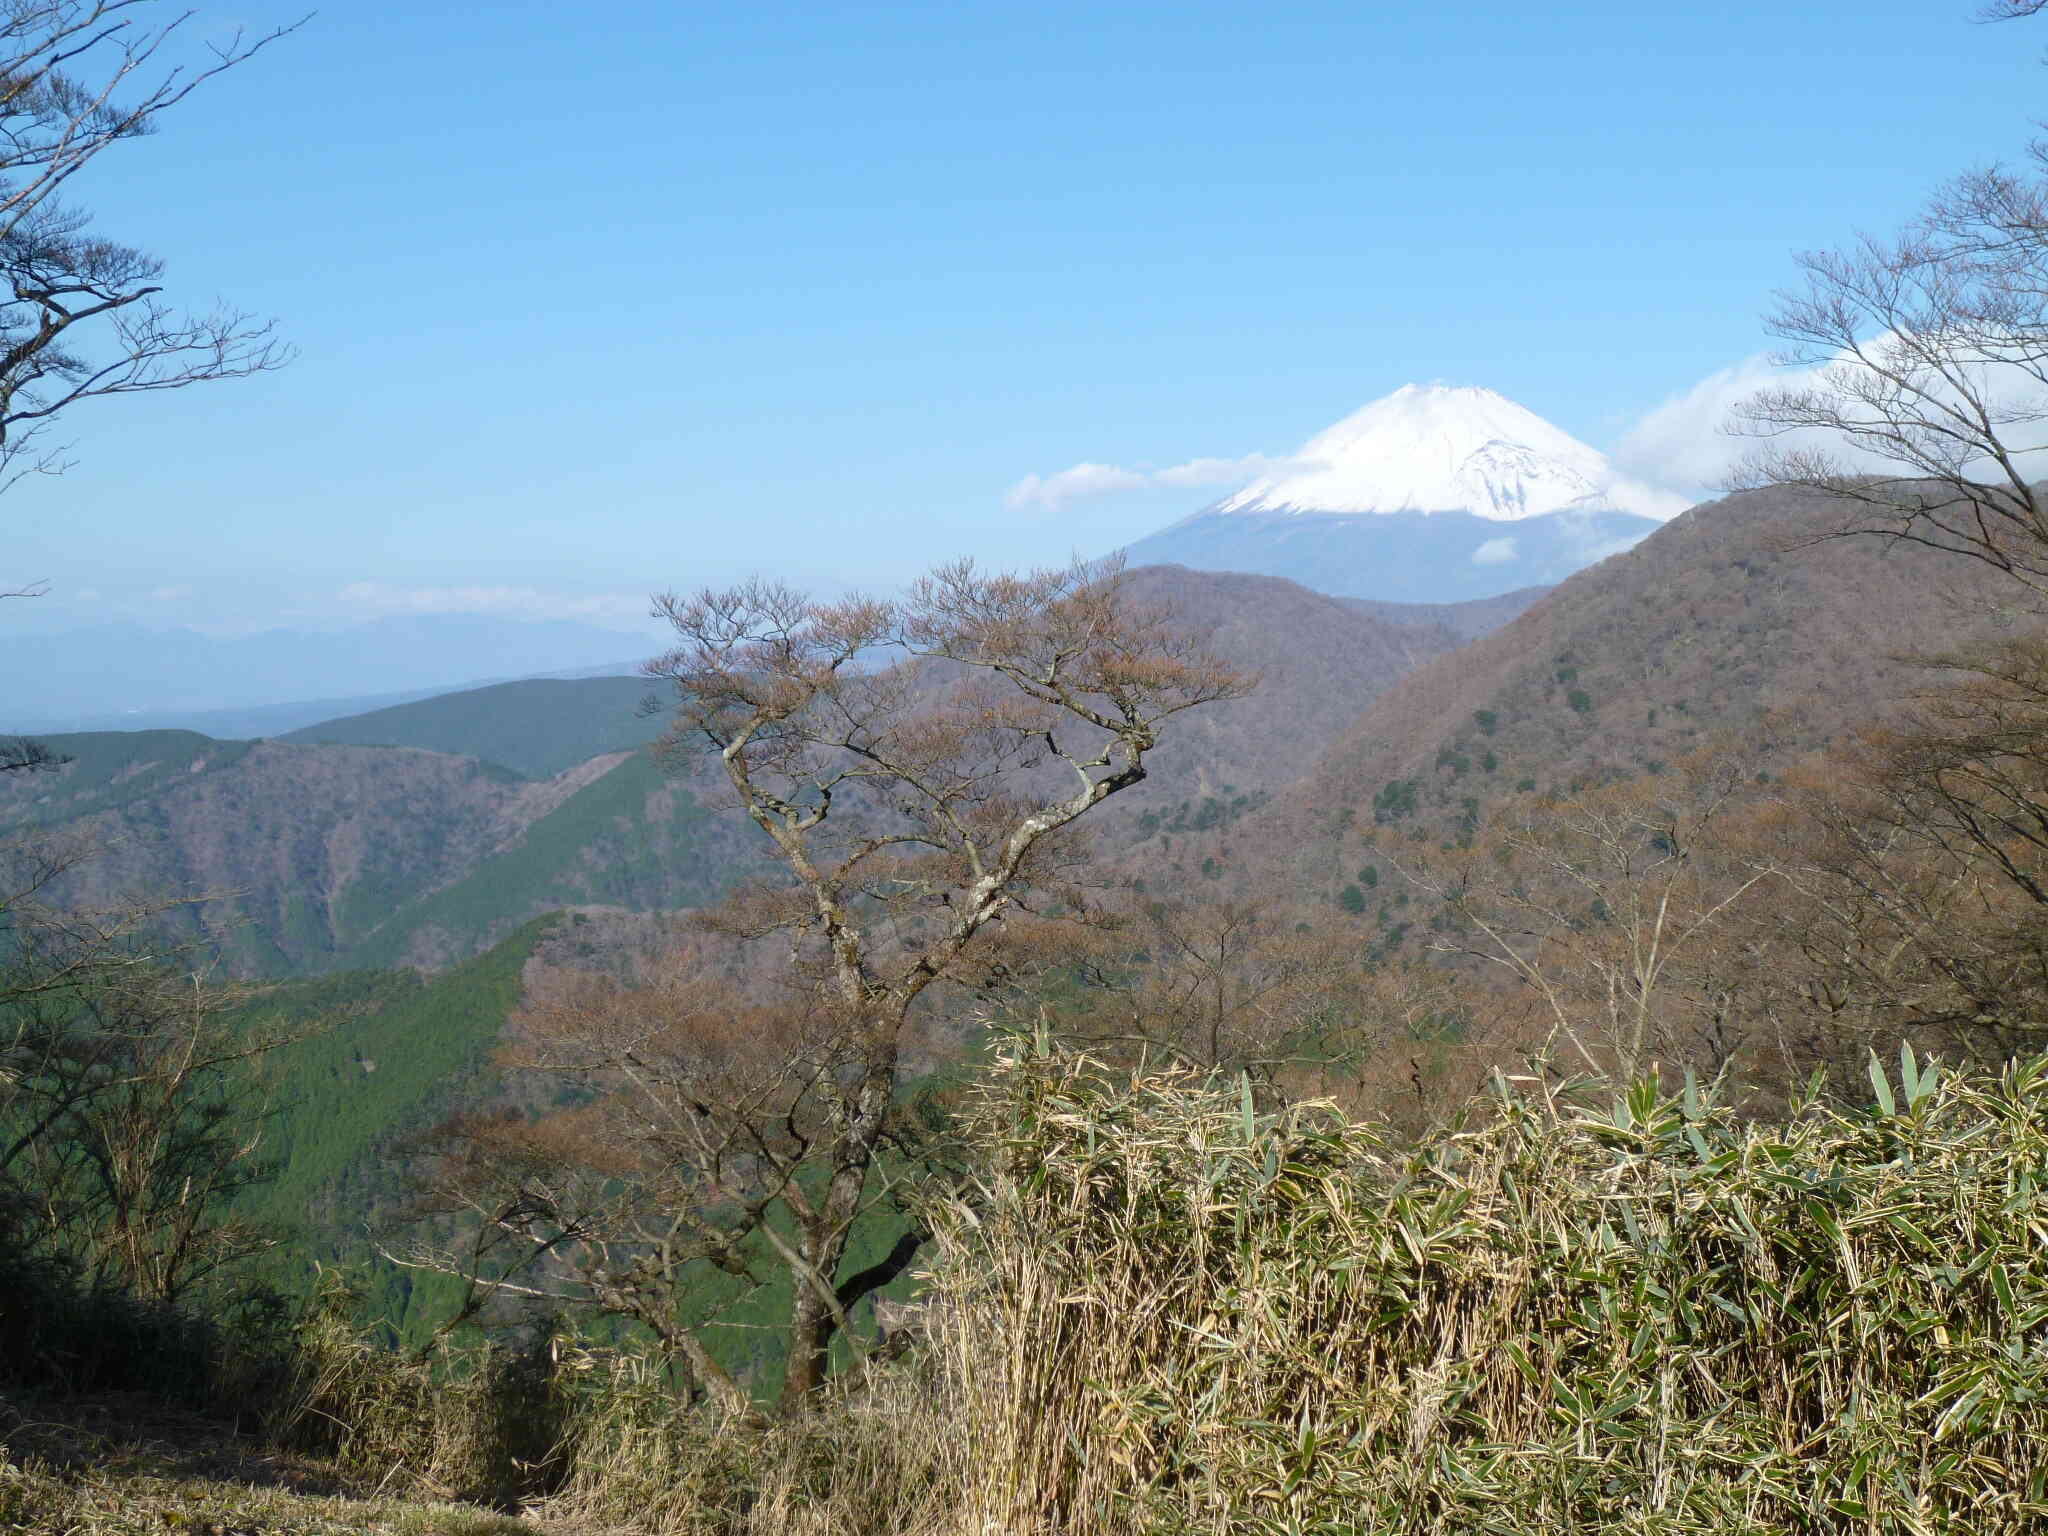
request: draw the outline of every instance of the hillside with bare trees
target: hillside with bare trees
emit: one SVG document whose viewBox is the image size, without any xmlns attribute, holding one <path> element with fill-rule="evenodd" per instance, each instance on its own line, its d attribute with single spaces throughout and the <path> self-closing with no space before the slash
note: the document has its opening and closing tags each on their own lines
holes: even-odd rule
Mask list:
<svg viewBox="0 0 2048 1536">
<path fill-rule="evenodd" d="M 1697 506 L 1642 543 L 1564 582 L 1507 626 L 1416 669 L 1371 704 L 1273 803 L 1226 835 L 1168 850 L 1186 873 L 1208 857 L 1256 884 L 1275 880 L 1336 896 L 1366 864 L 1457 841 L 1519 797 L 1557 795 L 1619 778 L 1653 777 L 1727 732 L 1763 732 L 1779 757 L 1824 746 L 1893 712 L 1944 675 L 1932 660 L 2021 623 L 2014 587 L 1991 572 L 1908 544 L 1824 537 L 1835 515 L 1828 502 L 1790 491 L 1755 491 Z"/>
</svg>

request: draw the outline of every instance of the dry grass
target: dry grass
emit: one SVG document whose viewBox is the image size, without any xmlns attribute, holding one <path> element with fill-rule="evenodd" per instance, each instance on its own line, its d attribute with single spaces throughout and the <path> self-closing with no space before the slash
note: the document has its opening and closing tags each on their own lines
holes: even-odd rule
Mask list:
<svg viewBox="0 0 2048 1536">
<path fill-rule="evenodd" d="M 1492 1533 L 2015 1532 L 2048 1528 L 2048 1062 L 1993 1079 L 1940 1081 L 1913 1062 L 1865 1116 L 1809 1108 L 1787 1125 L 1745 1125 L 1698 1091 L 1638 1086 L 1618 1099 L 1503 1081 L 1491 1106 L 1410 1153 L 1316 1106 L 1262 1116 L 1240 1090 L 1186 1076 L 1112 1077 L 1082 1060 L 1026 1051 L 999 1069 L 980 1116 L 996 1169 L 946 1226 L 937 1282 L 959 1300 L 945 1329 L 974 1458 L 961 1495 L 961 1528 L 985 1536 L 1060 1531 Z"/>
<path fill-rule="evenodd" d="M 789 1422 L 759 1421 L 680 1404 L 669 1382 L 645 1360 L 542 1335 L 520 1351 L 490 1350 L 431 1369 L 369 1345 L 347 1321 L 347 1298 L 336 1293 L 297 1333 L 295 1365 L 270 1428 L 272 1441 L 319 1455 L 349 1475 L 379 1478 L 394 1491 L 532 1512 L 552 1523 L 676 1536 L 904 1536 L 948 1531 L 964 1469 L 964 1449 L 947 1411 L 953 1390 L 929 1361 L 853 1375 L 837 1384 L 811 1414 Z"/>
<path fill-rule="evenodd" d="M 266 1407 L 266 1435 L 277 1445 L 323 1457 L 350 1474 L 380 1478 L 390 1487 L 507 1510 L 535 1502 L 560 1482 L 575 1404 L 564 1380 L 556 1338 L 543 1332 L 521 1349 L 490 1348 L 430 1362 L 408 1360 L 367 1342 L 349 1320 L 349 1298 L 338 1292 L 324 1296 L 294 1335 L 291 1369 Z"/>
<path fill-rule="evenodd" d="M 334 1536 L 366 1531 L 401 1536 L 484 1536 L 535 1531 L 535 1525 L 468 1506 L 423 1501 L 378 1491 L 369 1478 L 353 1478 L 337 1467 L 234 1436 L 215 1421 L 131 1393 L 78 1399 L 0 1401 L 0 1531 L 92 1536 Z"/>
<path fill-rule="evenodd" d="M 552 1518 L 621 1523 L 662 1536 L 937 1536 L 954 1531 L 968 1448 L 959 1433 L 956 1390 L 926 1361 L 859 1372 L 837 1383 L 813 1413 L 790 1422 L 745 1423 L 716 1412 L 678 1413 L 666 1390 L 631 1359 L 589 1356 L 580 1365 L 586 1379 L 571 1437 L 571 1474 L 560 1492 L 541 1507 Z"/>
</svg>

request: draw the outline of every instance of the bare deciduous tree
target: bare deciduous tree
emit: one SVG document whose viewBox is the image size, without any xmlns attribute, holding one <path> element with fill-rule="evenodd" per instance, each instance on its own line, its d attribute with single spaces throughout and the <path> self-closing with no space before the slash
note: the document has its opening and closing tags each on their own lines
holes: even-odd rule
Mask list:
<svg viewBox="0 0 2048 1536">
<path fill-rule="evenodd" d="M 526 1061 L 586 1084 L 586 1104 L 554 1117 L 453 1126 L 447 1167 L 501 1259 L 491 1287 L 589 1303 L 648 1322 L 722 1398 L 743 1401 L 677 1306 L 691 1265 L 716 1267 L 751 1284 L 766 1253 L 793 1285 L 780 1404 L 795 1413 L 826 1379 L 829 1347 L 851 1308 L 907 1265 L 920 1239 L 910 1230 L 880 1264 L 843 1272 L 855 1221 L 878 1199 L 878 1160 L 901 1128 L 905 1033 L 936 985 L 1000 986 L 1007 932 L 1041 921 L 1087 921 L 1079 821 L 1108 798 L 1142 781 L 1163 724 L 1180 711 L 1239 694 L 1249 685 L 1160 612 L 1133 599 L 1117 566 L 993 576 L 962 562 L 923 578 L 901 602 L 856 598 L 826 603 L 772 582 L 657 601 L 680 643 L 647 669 L 677 697 L 667 752 L 714 764 L 732 803 L 770 842 L 789 878 L 741 890 L 704 921 L 778 976 L 778 988 L 742 987 L 701 959 L 639 987 L 590 977 L 537 1000 L 524 1025 Z M 416 1254 L 409 1261 L 477 1270 L 473 1259 Z"/>
<path fill-rule="evenodd" d="M 1551 1034 L 1588 1071 L 1632 1080 L 1655 1060 L 1701 1059 L 1712 1069 L 1731 1057 L 1740 1040 L 1726 1004 L 1724 967 L 1702 963 L 1716 929 L 1763 878 L 1711 856 L 1706 831 L 1727 804 L 1734 776 L 1723 770 L 1707 783 L 1679 789 L 1673 781 L 1655 780 L 1619 784 L 1522 811 L 1489 829 L 1479 846 L 1442 869 L 1408 871 L 1417 884 L 1443 901 L 1453 920 L 1430 944 L 1437 952 L 1475 959 L 1534 991 Z"/>
<path fill-rule="evenodd" d="M 1783 296 L 1765 323 L 1786 346 L 1778 361 L 1812 370 L 1802 381 L 1760 392 L 1737 408 L 1732 430 L 1766 440 L 1749 458 L 1736 483 L 1802 486 L 1839 501 L 1846 511 L 1842 532 L 1881 535 L 1984 561 L 2042 591 L 2048 582 L 2048 504 L 2034 483 L 2048 434 L 2048 188 L 2037 166 L 2032 174 L 1985 170 L 1953 182 L 1914 226 L 1894 242 L 1865 237 L 1847 250 L 1804 254 L 1805 290 Z"/>
<path fill-rule="evenodd" d="M 45 451 L 39 440 L 56 416 L 85 399 L 175 388 L 263 371 L 282 365 L 288 354 L 272 337 L 272 325 L 229 310 L 184 315 L 161 302 L 161 263 L 137 249 L 90 234 L 88 217 L 61 198 L 71 180 L 112 145 L 153 132 L 157 119 L 211 78 L 247 60 L 282 33 L 232 38 L 194 65 L 165 62 L 189 12 L 154 26 L 141 19 L 147 0 L 12 0 L 0 10 L 0 489 L 23 473 L 61 469 L 62 451 Z"/>
<path fill-rule="evenodd" d="M 1954 179 L 1895 241 L 1865 236 L 1846 249 L 1801 255 L 1804 291 L 1783 294 L 1765 324 L 1785 345 L 1776 360 L 1809 371 L 1796 382 L 1759 392 L 1736 408 L 1730 430 L 1762 440 L 1735 478 L 1736 486 L 1786 485 L 1813 490 L 1842 504 L 1842 533 L 1898 539 L 1975 559 L 2016 577 L 2037 595 L 2048 592 L 2048 500 L 2037 485 L 2048 440 L 2048 146 L 2037 145 L 2022 170 L 1991 167 Z"/>
<path fill-rule="evenodd" d="M 271 1247 L 272 1237 L 237 1219 L 229 1208 L 235 1191 L 267 1175 L 260 1132 L 268 1109 L 250 1068 L 255 1059 L 284 1042 L 279 1035 L 230 1027 L 223 1016 L 237 994 L 205 982 L 177 963 L 180 956 L 142 941 L 164 908 L 138 904 L 102 914 L 55 909 L 40 900 L 50 884 L 94 851 L 81 842 L 62 844 L 18 839 L 0 846 L 0 1236 L 7 1260 L 54 1260 L 86 1286 L 116 1286 L 146 1299 L 171 1303 L 220 1269 Z"/>
<path fill-rule="evenodd" d="M 286 363 L 291 353 L 273 335 L 273 324 L 230 309 L 185 314 L 162 301 L 162 263 L 143 251 L 91 233 L 89 216 L 63 200 L 71 181 L 108 147 L 154 132 L 158 118 L 210 79 L 236 66 L 294 27 L 250 38 L 238 33 L 189 63 L 170 60 L 190 12 L 153 25 L 145 20 L 149 0 L 0 0 L 0 492 L 32 473 L 59 474 L 66 466 L 65 450 L 45 440 L 57 417 L 85 400 L 170 389 L 268 371 Z M 61 766 L 64 759 L 32 740 L 0 741 L 0 774 Z M 0 597 L 40 596 L 40 582 L 0 589 Z"/>
</svg>

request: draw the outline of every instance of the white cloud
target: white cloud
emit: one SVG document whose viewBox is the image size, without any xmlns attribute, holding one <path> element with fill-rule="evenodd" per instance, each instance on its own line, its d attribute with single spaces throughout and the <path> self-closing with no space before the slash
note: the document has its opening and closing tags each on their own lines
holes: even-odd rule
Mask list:
<svg viewBox="0 0 2048 1536">
<path fill-rule="evenodd" d="M 1699 498 L 1681 491 L 1623 474 L 1611 474 L 1600 489 L 1603 504 L 1625 512 L 1662 521 L 1668 520 L 1692 506 Z"/>
<path fill-rule="evenodd" d="M 1048 476 L 1028 475 L 1013 485 L 1005 495 L 1005 505 L 1014 511 L 1037 507 L 1054 511 L 1072 500 L 1116 492 L 1143 488 L 1149 483 L 1143 474 L 1109 465 L 1084 462 Z"/>
<path fill-rule="evenodd" d="M 1005 505 L 1012 510 L 1042 509 L 1055 512 L 1070 502 L 1095 496 L 1153 488 L 1236 487 L 1268 474 L 1314 467 L 1307 461 L 1255 453 L 1232 459 L 1206 457 L 1163 468 L 1121 466 L 1084 462 L 1048 476 L 1030 474 L 1014 484 L 1005 495 Z"/>
<path fill-rule="evenodd" d="M 1474 565 L 1491 566 L 1511 563 L 1519 558 L 1515 537 L 1502 537 L 1485 541 L 1476 548 L 1470 558 Z"/>
<path fill-rule="evenodd" d="M 193 597 L 193 588 L 188 585 L 167 585 L 154 588 L 148 594 L 152 601 L 164 603 L 174 603 L 183 601 Z"/>
<path fill-rule="evenodd" d="M 646 617 L 647 600 L 644 595 L 619 593 L 576 596 L 517 586 L 402 586 L 367 581 L 353 583 L 338 590 L 335 598 L 354 611 L 379 615 L 408 614 L 497 614 L 523 619 L 574 619 L 616 626 L 638 626 Z"/>
<path fill-rule="evenodd" d="M 1733 479 L 1746 458 L 1761 445 L 1756 437 L 1728 430 L 1735 408 L 1761 390 L 1826 386 L 1822 366 L 1783 367 L 1759 353 L 1718 371 L 1649 412 L 1624 437 L 1611 457 L 1618 468 L 1656 484 L 1679 486 L 1709 495 Z M 2039 382 L 2022 369 L 1999 361 L 1970 364 L 1974 388 L 1983 400 L 2006 415 L 1998 434 L 2010 449 L 2034 454 L 2048 447 L 2048 419 Z M 1835 433 L 1801 430 L 1768 439 L 1772 449 L 1811 448 L 1825 453 L 1851 468 L 1896 474 L 1902 466 L 1850 445 Z M 1882 334 L 1862 344 L 1872 354 L 1884 348 L 1887 340 Z M 1861 366 L 1845 359 L 1836 368 Z"/>
<path fill-rule="evenodd" d="M 1765 355 L 1756 355 L 1714 373 L 1650 411 L 1627 432 L 1612 454 L 1613 463 L 1626 475 L 1657 485 L 1683 487 L 1706 495 L 1727 481 L 1754 442 L 1731 436 L 1724 429 L 1734 406 L 1763 388 L 1796 382 L 1787 371 L 1773 366 Z"/>
</svg>

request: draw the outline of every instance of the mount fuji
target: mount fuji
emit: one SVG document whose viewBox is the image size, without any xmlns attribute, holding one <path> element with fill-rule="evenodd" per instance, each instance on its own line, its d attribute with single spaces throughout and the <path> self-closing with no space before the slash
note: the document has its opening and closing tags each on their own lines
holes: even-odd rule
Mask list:
<svg viewBox="0 0 2048 1536">
<path fill-rule="evenodd" d="M 1430 603 L 1461 601 L 1554 582 L 1632 544 L 1688 505 L 1684 499 L 1618 476 L 1603 455 L 1514 402 L 1484 388 L 1410 384 L 1374 402 L 1310 439 L 1284 466 L 1198 513 L 1127 547 L 1131 565 L 1164 564 L 1282 576 L 1331 595 Z"/>
</svg>

